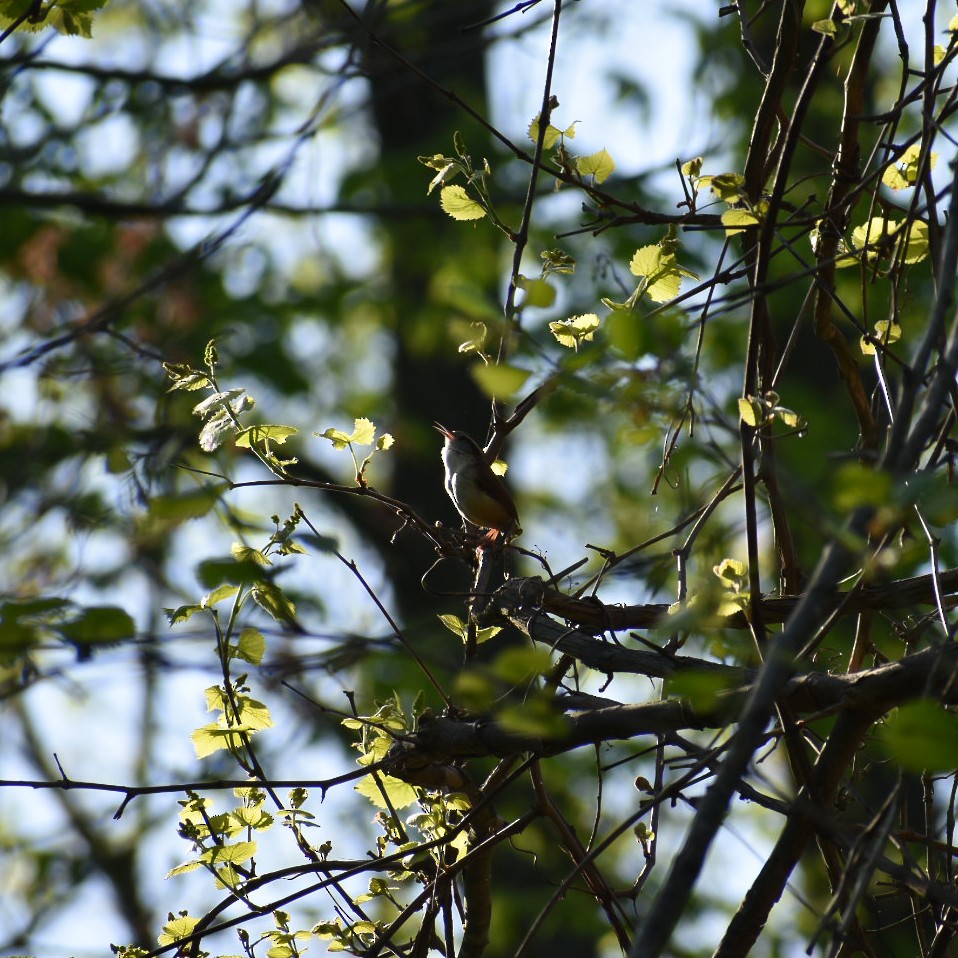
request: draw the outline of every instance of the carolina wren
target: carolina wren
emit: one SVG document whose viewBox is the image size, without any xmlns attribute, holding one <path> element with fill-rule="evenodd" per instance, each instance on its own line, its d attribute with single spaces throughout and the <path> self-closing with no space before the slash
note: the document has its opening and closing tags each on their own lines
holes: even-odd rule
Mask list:
<svg viewBox="0 0 958 958">
<path fill-rule="evenodd" d="M 492 470 L 483 451 L 473 439 L 463 432 L 451 430 L 437 422 L 432 425 L 445 437 L 442 455 L 445 471 L 445 488 L 460 515 L 470 523 L 490 530 L 490 537 L 494 538 L 496 532 L 503 532 L 508 538 L 521 532 L 516 507 L 504 483 Z"/>
</svg>

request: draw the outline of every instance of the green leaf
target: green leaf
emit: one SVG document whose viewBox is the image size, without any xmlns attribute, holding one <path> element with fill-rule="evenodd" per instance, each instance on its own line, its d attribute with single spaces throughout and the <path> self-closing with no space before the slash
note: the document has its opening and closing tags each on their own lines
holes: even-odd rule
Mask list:
<svg viewBox="0 0 958 958">
<path fill-rule="evenodd" d="M 632 310 L 616 310 L 604 319 L 604 328 L 610 345 L 624 356 L 626 360 L 634 363 L 646 350 L 648 328 L 644 326 L 641 318 Z"/>
<path fill-rule="evenodd" d="M 506 364 L 472 366 L 471 373 L 482 390 L 491 397 L 506 400 L 514 396 L 523 386 L 531 374 L 530 371 Z"/>
<path fill-rule="evenodd" d="M 172 626 L 179 623 L 188 621 L 196 612 L 203 611 L 204 606 L 195 604 L 181 606 L 175 609 L 171 608 L 164 608 L 164 613 L 167 617 L 169 625 Z"/>
<path fill-rule="evenodd" d="M 419 155 L 418 161 L 428 167 L 438 171 L 427 187 L 427 195 L 431 194 L 435 187 L 442 184 L 450 173 L 454 174 L 463 170 L 461 165 L 457 160 L 438 154 L 429 157 Z"/>
<path fill-rule="evenodd" d="M 703 185 L 708 185 L 717 198 L 725 202 L 733 203 L 741 199 L 744 190 L 745 180 L 743 174 L 727 173 L 708 177 L 703 177 L 702 181 Z"/>
<path fill-rule="evenodd" d="M 293 603 L 277 585 L 267 582 L 259 582 L 254 587 L 251 594 L 255 602 L 275 620 L 281 623 L 288 623 L 294 621 L 296 611 Z"/>
<path fill-rule="evenodd" d="M 265 444 L 284 444 L 288 438 L 297 434 L 299 430 L 294 427 L 282 425 L 254 425 L 241 430 L 236 436 L 235 443 L 238 447 L 250 448 L 254 445 Z"/>
<path fill-rule="evenodd" d="M 105 606 L 103 607 L 89 607 L 83 610 L 75 618 L 60 625 L 59 630 L 69 642 L 86 645 L 117 642 L 135 637 L 135 625 L 130 615 L 119 607 Z"/>
<path fill-rule="evenodd" d="M 492 664 L 492 673 L 506 682 L 515 683 L 526 681 L 532 676 L 546 673 L 551 668 L 552 657 L 548 649 L 528 646 L 521 646 L 506 649 L 499 654 Z"/>
<path fill-rule="evenodd" d="M 906 235 L 903 262 L 908 265 L 912 265 L 922 261 L 929 255 L 930 245 L 927 222 L 922 221 L 915 221 L 910 226 Z"/>
<path fill-rule="evenodd" d="M 185 364 L 163 363 L 163 367 L 172 381 L 169 391 L 181 390 L 192 391 L 208 388 L 212 388 L 213 383 L 208 375 Z"/>
<path fill-rule="evenodd" d="M 235 650 L 235 656 L 251 664 L 260 665 L 266 648 L 265 638 L 261 632 L 254 628 L 248 627 L 241 630 Z"/>
<path fill-rule="evenodd" d="M 573 140 L 575 136 L 575 131 L 576 121 L 569 126 L 566 130 L 561 130 L 554 126 L 550 123 L 546 129 L 543 141 L 543 148 L 546 150 L 551 150 L 562 136 L 566 137 Z M 538 143 L 540 119 L 541 115 L 539 112 L 530 124 L 527 132 L 530 140 L 534 143 Z"/>
<path fill-rule="evenodd" d="M 813 22 L 811 25 L 812 30 L 826 36 L 835 37 L 837 30 L 837 25 L 832 19 L 821 19 Z"/>
<path fill-rule="evenodd" d="M 438 616 L 443 625 L 464 643 L 468 641 L 468 624 L 456 615 L 448 614 Z M 476 644 L 481 644 L 495 637 L 501 631 L 501 627 L 495 625 L 476 629 Z"/>
<path fill-rule="evenodd" d="M 331 427 L 326 429 L 323 433 L 314 433 L 319 438 L 325 438 L 330 440 L 336 449 L 344 449 L 348 447 L 350 439 L 347 433 L 335 428 Z"/>
<path fill-rule="evenodd" d="M 877 507 L 892 502 L 893 480 L 889 474 L 857 463 L 846 463 L 839 468 L 835 474 L 834 481 L 833 501 L 837 510 L 842 513 L 849 513 L 860 506 L 867 505 Z"/>
<path fill-rule="evenodd" d="M 460 343 L 457 351 L 462 354 L 467 354 L 473 352 L 477 352 L 481 357 L 483 348 L 487 335 L 487 327 L 485 323 L 477 322 L 469 324 L 470 328 L 476 330 L 475 334 L 472 334 L 470 338 Z"/>
<path fill-rule="evenodd" d="M 531 279 L 519 274 L 515 284 L 526 293 L 522 305 L 524 307 L 548 308 L 554 304 L 556 297 L 556 292 L 553 286 L 544 279 Z"/>
<path fill-rule="evenodd" d="M 745 582 L 747 578 L 747 567 L 743 562 L 729 558 L 725 558 L 718 564 L 713 567 L 713 573 L 725 584 L 731 586 L 737 586 Z"/>
<path fill-rule="evenodd" d="M 440 203 L 443 210 L 454 220 L 463 221 L 477 220 L 486 217 L 486 209 L 479 203 L 470 197 L 462 186 L 454 185 L 443 187 L 440 194 Z"/>
<path fill-rule="evenodd" d="M 236 585 L 243 585 L 261 579 L 263 573 L 258 563 L 251 561 L 238 561 L 231 557 L 206 559 L 197 566 L 196 573 L 197 579 L 204 588 L 212 590 L 217 589 L 225 583 Z"/>
<path fill-rule="evenodd" d="M 774 405 L 770 411 L 771 415 L 776 418 L 789 428 L 795 429 L 804 432 L 807 428 L 808 423 L 806 417 L 790 409 L 779 405 Z"/>
<path fill-rule="evenodd" d="M 547 738 L 561 735 L 567 728 L 566 717 L 556 712 L 550 700 L 538 697 L 529 699 L 520 704 L 512 704 L 502 707 L 497 714 L 497 720 L 504 729 L 518 734 L 531 735 Z"/>
<path fill-rule="evenodd" d="M 375 424 L 367 418 L 355 418 L 354 427 L 352 434 L 347 434 L 343 431 L 332 427 L 328 428 L 322 433 L 313 433 L 319 438 L 324 438 L 330 440 L 336 449 L 344 449 L 351 445 L 373 445 L 376 429 Z M 392 444 L 392 437 L 389 437 L 389 443 L 382 448 L 389 448 Z"/>
<path fill-rule="evenodd" d="M 737 402 L 740 421 L 754 428 L 758 428 L 766 422 L 766 407 L 761 401 L 753 397 L 739 398 Z"/>
<path fill-rule="evenodd" d="M 244 411 L 252 406 L 252 401 L 247 395 L 245 389 L 236 388 L 230 390 L 222 391 L 212 394 L 193 407 L 192 413 L 198 417 L 205 418 L 216 415 L 227 410 L 237 413 Z"/>
<path fill-rule="evenodd" d="M 630 262 L 630 273 L 645 280 L 643 291 L 653 302 L 662 303 L 671 300 L 679 293 L 682 276 L 698 279 L 697 275 L 678 264 L 673 250 L 675 242 L 670 231 L 659 244 L 647 246 L 637 249 Z"/>
<path fill-rule="evenodd" d="M 380 773 L 378 777 L 393 807 L 397 810 L 410 806 L 418 800 L 419 794 L 415 787 L 395 777 Z M 380 789 L 372 775 L 367 775 L 355 787 L 356 791 L 365 797 L 375 806 L 384 809 L 388 807 Z"/>
<path fill-rule="evenodd" d="M 234 559 L 239 563 L 249 563 L 261 567 L 267 567 L 272 565 L 270 558 L 262 551 L 238 542 L 231 544 L 230 552 Z"/>
<path fill-rule="evenodd" d="M 217 845 L 204 850 L 200 856 L 199 861 L 210 865 L 231 864 L 238 864 L 249 860 L 255 855 L 257 847 L 256 842 L 249 841 L 231 844 Z"/>
<path fill-rule="evenodd" d="M 354 429 L 349 438 L 352 443 L 358 445 L 372 445 L 375 436 L 376 428 L 374 423 L 367 418 L 356 418 L 354 421 Z"/>
<path fill-rule="evenodd" d="M 931 700 L 922 700 L 901 706 L 892 713 L 880 730 L 882 742 L 892 757 L 906 769 L 916 772 L 952 772 L 958 765 L 958 716 Z"/>
<path fill-rule="evenodd" d="M 603 183 L 615 169 L 616 165 L 610 154 L 604 148 L 596 153 L 575 159 L 575 165 L 578 172 L 582 175 L 592 175 L 597 183 Z"/>
<path fill-rule="evenodd" d="M 152 517 L 160 520 L 177 523 L 205 516 L 215 507 L 224 491 L 228 488 L 228 483 L 221 483 L 180 495 L 158 496 L 150 499 L 149 512 Z"/>
<path fill-rule="evenodd" d="M 467 623 L 457 616 L 452 614 L 438 615 L 438 617 L 441 623 L 450 631 L 465 642 L 467 638 Z"/>
<path fill-rule="evenodd" d="M 574 258 L 560 249 L 544 250 L 540 253 L 540 257 L 543 261 L 543 265 L 542 269 L 544 276 L 552 273 L 561 274 L 573 274 L 576 266 L 576 262 Z"/>
<path fill-rule="evenodd" d="M 885 257 L 901 257 L 902 262 L 908 265 L 917 263 L 926 258 L 929 252 L 928 224 L 919 220 L 907 224 L 903 221 L 897 221 L 881 217 L 874 217 L 852 231 L 852 240 L 855 250 L 864 251 L 869 262 Z"/>
<path fill-rule="evenodd" d="M 726 228 L 726 236 L 733 236 L 759 224 L 761 220 L 752 212 L 745 209 L 736 208 L 725 211 L 721 216 L 721 222 Z"/>
<path fill-rule="evenodd" d="M 217 723 L 211 723 L 192 731 L 191 736 L 197 759 L 202 759 L 220 750 L 226 750 L 240 746 L 242 741 L 236 732 L 225 728 Z"/>
<path fill-rule="evenodd" d="M 173 918 L 164 925 L 162 933 L 158 937 L 158 943 L 163 946 L 172 945 L 177 941 L 190 935 L 200 919 L 191 917 L 184 915 L 178 916 L 180 917 Z"/>
<path fill-rule="evenodd" d="M 898 191 L 915 185 L 918 174 L 918 165 L 922 146 L 922 142 L 916 142 L 904 150 L 897 160 L 886 168 L 882 177 L 882 182 L 893 190 Z M 930 158 L 929 168 L 934 169 L 937 163 L 938 153 L 932 152 Z"/>
<path fill-rule="evenodd" d="M 199 445 L 202 450 L 209 453 L 213 452 L 226 441 L 230 434 L 237 430 L 233 420 L 228 413 L 222 411 L 208 420 L 201 430 L 199 437 Z"/>
<path fill-rule="evenodd" d="M 666 691 L 669 696 L 686 699 L 696 711 L 703 712 L 711 711 L 719 705 L 722 694 L 737 684 L 726 676 L 709 672 L 690 672 L 678 673 L 666 681 Z"/>
<path fill-rule="evenodd" d="M 175 867 L 168 872 L 166 876 L 167 879 L 190 872 L 202 867 L 202 863 L 198 860 L 193 860 L 182 864 Z"/>
<path fill-rule="evenodd" d="M 898 341 L 901 336 L 901 328 L 899 324 L 893 320 L 883 320 L 875 323 L 875 339 L 886 345 Z M 861 343 L 861 350 L 864 355 L 875 355 L 876 347 L 862 336 Z"/>
<path fill-rule="evenodd" d="M 200 608 L 205 609 L 211 608 L 220 602 L 236 595 L 239 590 L 239 586 L 235 585 L 223 584 L 212 590 L 202 599 Z"/>
<path fill-rule="evenodd" d="M 600 324 L 600 320 L 597 314 L 590 313 L 572 317 L 566 320 L 550 323 L 549 328 L 560 345 L 577 350 L 582 342 L 591 341 Z"/>
<path fill-rule="evenodd" d="M 5 26 L 18 20 L 24 14 L 35 8 L 34 15 L 18 26 L 18 30 L 25 32 L 37 31 L 46 27 L 52 27 L 64 35 L 91 38 L 93 21 L 92 12 L 104 6 L 107 0 L 62 0 L 36 5 L 27 0 L 8 0 L 0 4 L 0 26 Z"/>
</svg>

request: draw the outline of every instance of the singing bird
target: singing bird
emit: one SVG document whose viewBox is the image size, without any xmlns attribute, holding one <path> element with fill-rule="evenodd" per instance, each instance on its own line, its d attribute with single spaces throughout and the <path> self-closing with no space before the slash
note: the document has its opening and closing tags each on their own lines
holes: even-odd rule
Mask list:
<svg viewBox="0 0 958 958">
<path fill-rule="evenodd" d="M 467 433 L 451 430 L 436 421 L 433 426 L 445 437 L 442 455 L 445 471 L 445 489 L 461 516 L 476 526 L 490 530 L 489 538 L 495 538 L 496 533 L 502 533 L 509 539 L 521 533 L 516 506 L 503 481 L 493 472 L 480 446 Z"/>
</svg>

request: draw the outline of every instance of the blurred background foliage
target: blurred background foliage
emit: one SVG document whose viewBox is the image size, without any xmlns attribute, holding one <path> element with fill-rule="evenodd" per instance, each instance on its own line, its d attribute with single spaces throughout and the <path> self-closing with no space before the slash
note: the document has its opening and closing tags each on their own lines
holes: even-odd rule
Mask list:
<svg viewBox="0 0 958 958">
<path fill-rule="evenodd" d="M 349 460 L 309 434 L 367 415 L 397 440 L 372 466 L 371 483 L 432 521 L 457 522 L 442 488 L 434 419 L 485 437 L 491 404 L 472 374 L 480 360 L 458 348 L 486 328 L 494 357 L 513 246 L 487 222 L 459 224 L 443 214 L 418 156 L 450 155 L 457 130 L 476 164 L 488 157 L 499 216 L 517 226 L 530 169 L 443 92 L 449 90 L 530 153 L 526 130 L 537 109 L 550 15 L 543 4 L 497 21 L 490 0 L 373 2 L 349 10 L 332 0 L 179 3 L 114 0 L 95 14 L 91 41 L 20 30 L 3 39 L 0 147 L 0 588 L 6 600 L 0 626 L 5 778 L 57 779 L 56 751 L 70 777 L 138 783 L 197 779 L 188 737 L 216 664 L 203 628 L 168 628 L 162 609 L 196 601 L 209 587 L 196 570 L 238 540 L 260 547 L 299 500 L 319 531 L 335 540 L 443 675 L 456 673 L 461 652 L 435 614 L 462 611 L 462 600 L 422 589 L 432 551 L 373 501 L 272 485 L 196 497 L 222 476 L 238 482 L 270 478 L 247 452 L 227 444 L 212 456 L 199 452 L 192 394 L 169 393 L 162 361 L 200 366 L 207 341 L 217 340 L 222 388 L 242 386 L 257 400 L 256 417 L 299 427 L 297 476 L 349 484 Z M 634 285 L 627 266 L 636 248 L 661 240 L 665 226 L 607 225 L 609 214 L 575 189 L 542 179 L 523 272 L 538 276 L 540 251 L 560 247 L 578 261 L 575 275 L 555 277 L 556 306 L 524 310 L 510 361 L 550 388 L 504 452 L 530 549 L 541 551 L 555 571 L 589 555 L 582 580 L 599 564 L 584 543 L 619 552 L 670 529 L 712 497 L 739 460 L 737 397 L 749 314 L 743 278 L 719 286 L 705 325 L 698 322 L 705 292 L 680 306 L 619 320 L 576 353 L 557 346 L 547 322 L 597 310 L 602 297 L 623 301 Z M 579 121 L 578 137 L 613 154 L 619 169 L 606 188 L 627 201 L 673 216 L 684 196 L 678 170 L 653 147 L 665 124 L 687 131 L 681 163 L 704 155 L 703 174 L 740 173 L 762 87 L 755 69 L 774 53 L 777 7 L 755 3 L 746 50 L 737 19 L 711 7 L 656 5 L 686 31 L 688 72 L 662 58 L 656 78 L 594 67 L 578 37 L 615 47 L 629 3 L 568 3 L 560 41 L 557 126 Z M 123 939 L 151 947 L 173 894 L 156 880 L 174 863 L 170 802 L 134 802 L 119 828 L 109 828 L 110 802 L 69 792 L 32 796 L 0 794 L 0 855 L 7 860 L 0 953 L 103 953 L 90 942 Z M 346 686 L 364 703 L 423 686 L 416 664 L 400 653 L 362 589 L 320 544 L 277 570 L 302 632 L 253 616 L 269 637 L 267 665 L 254 679 L 267 687 L 282 733 L 268 747 L 269 761 L 320 777 L 350 766 L 337 726 L 277 686 L 282 678 L 330 702 Z M 803 321 L 777 392 L 808 428 L 777 446 L 778 468 L 804 573 L 815 564 L 827 531 L 845 512 L 831 497 L 838 466 L 854 453 L 858 427 L 828 350 Z M 807 233 L 828 188 L 850 43 L 836 57 L 812 102 L 785 201 L 809 214 L 779 237 L 796 251 L 774 258 L 769 273 L 772 336 L 784 343 L 803 306 L 795 259 L 813 261 Z M 564 857 L 537 826 L 522 836 L 513 868 L 499 874 L 492 954 L 505 954 L 564 876 Z M 676 587 L 673 536 L 640 553 L 605 583 L 604 601 L 673 601 Z M 595 908 L 557 908 L 528 954 L 609 954 L 603 917 Z M 715 562 L 743 554 L 740 507 L 735 497 L 719 509 L 696 544 L 690 584 L 704 588 Z M 842 319 L 850 343 L 888 314 L 890 286 L 849 269 L 838 274 L 839 294 L 861 327 Z M 708 281 L 716 269 L 740 269 L 735 241 L 723 252 L 722 229 L 680 229 L 680 263 Z M 920 338 L 933 283 L 926 260 L 895 290 L 905 351 Z M 877 115 L 898 97 L 897 51 L 883 36 L 864 113 Z M 578 781 L 595 782 L 595 754 L 569 755 L 549 786 L 574 806 Z M 738 634 L 691 641 L 690 650 L 747 659 Z M 686 116 L 656 113 L 662 86 L 679 86 Z M 443 567 L 432 584 L 440 593 L 465 589 L 466 571 Z M 928 552 L 904 545 L 895 575 L 917 571 Z M 700 953 L 702 930 L 691 922 L 674 953 Z M 834 656 L 847 656 L 851 632 L 838 628 L 828 639 Z M 726 908 L 721 888 L 705 887 L 698 908 Z M 631 139 L 602 139 L 611 115 L 631 129 Z M 764 954 L 784 954 L 786 930 L 772 928 Z M 619 861 L 623 875 L 634 874 L 638 852 L 632 840 Z M 592 103 L 582 116 L 562 106 L 567 92 Z M 898 139 L 919 128 L 920 114 L 904 112 Z M 805 24 L 828 15 L 827 3 L 806 3 Z M 804 63 L 819 37 L 806 29 L 797 55 Z M 78 930 L 78 904 L 90 902 L 97 917 Z M 954 565 L 953 537 L 942 537 L 942 562 Z M 803 78 L 796 74 L 784 99 L 790 108 Z M 640 753 L 639 744 L 615 747 L 619 758 Z M 870 390 L 878 382 L 859 357 Z"/>
</svg>

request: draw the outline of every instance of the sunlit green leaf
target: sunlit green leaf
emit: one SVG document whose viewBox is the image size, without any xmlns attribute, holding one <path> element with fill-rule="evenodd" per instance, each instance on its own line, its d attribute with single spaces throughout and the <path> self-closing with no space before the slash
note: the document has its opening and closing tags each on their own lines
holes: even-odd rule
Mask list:
<svg viewBox="0 0 958 958">
<path fill-rule="evenodd" d="M 410 806 L 418 800 L 418 792 L 415 787 L 392 776 L 380 774 L 379 779 L 393 807 L 398 810 Z M 377 807 L 384 809 L 388 807 L 381 791 L 372 775 L 368 775 L 355 786 L 355 790 L 366 798 Z"/>
<path fill-rule="evenodd" d="M 284 444 L 289 437 L 298 434 L 299 430 L 291 426 L 279 425 L 256 425 L 245 428 L 238 433 L 235 442 L 236 446 L 250 448 L 255 445 L 269 443 Z"/>
<path fill-rule="evenodd" d="M 616 164 L 605 148 L 596 153 L 574 159 L 576 168 L 582 176 L 592 175 L 597 183 L 603 183 L 615 169 Z"/>
<path fill-rule="evenodd" d="M 486 216 L 486 210 L 480 203 L 470 197 L 464 188 L 458 185 L 443 186 L 440 195 L 440 203 L 442 208 L 449 216 L 458 221 L 478 220 Z"/>
<path fill-rule="evenodd" d="M 875 338 L 885 345 L 898 341 L 901 336 L 901 328 L 899 324 L 893 320 L 882 320 L 875 323 Z M 861 350 L 864 355 L 875 355 L 876 351 L 876 347 L 870 342 L 863 337 L 861 340 Z"/>
<path fill-rule="evenodd" d="M 897 191 L 913 186 L 917 182 L 918 170 L 918 165 L 922 147 L 920 140 L 906 148 L 893 164 L 888 166 L 882 176 L 882 183 Z M 934 169 L 937 163 L 938 154 L 932 151 L 929 162 L 929 169 Z"/>
<path fill-rule="evenodd" d="M 199 920 L 200 919 L 187 916 L 181 916 L 167 922 L 164 926 L 162 932 L 158 937 L 158 943 L 163 946 L 174 944 L 177 941 L 190 935 L 193 931 Z"/>
<path fill-rule="evenodd" d="M 275 620 L 282 623 L 288 623 L 294 621 L 296 612 L 294 604 L 276 584 L 262 581 L 254 586 L 251 593 L 255 602 Z"/>
<path fill-rule="evenodd" d="M 549 328 L 560 345 L 577 350 L 583 342 L 591 341 L 600 324 L 600 319 L 596 314 L 590 313 L 572 317 L 569 319 L 550 323 Z"/>
<path fill-rule="evenodd" d="M 732 236 L 742 232 L 747 228 L 754 227 L 760 223 L 759 218 L 752 212 L 748 210 L 736 208 L 725 211 L 721 216 L 721 222 L 726 228 L 726 236 Z"/>
<path fill-rule="evenodd" d="M 259 630 L 249 627 L 242 629 L 236 646 L 236 655 L 243 660 L 255 665 L 259 665 L 265 652 L 266 644 L 265 638 Z"/>
</svg>

